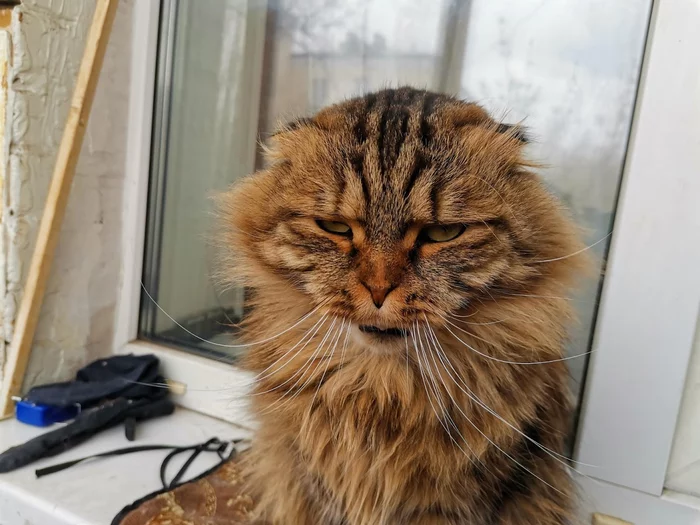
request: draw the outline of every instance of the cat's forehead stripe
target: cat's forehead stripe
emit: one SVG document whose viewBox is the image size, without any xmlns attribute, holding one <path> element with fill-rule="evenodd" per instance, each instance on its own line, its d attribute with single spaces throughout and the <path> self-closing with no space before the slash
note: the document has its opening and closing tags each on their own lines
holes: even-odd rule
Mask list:
<svg viewBox="0 0 700 525">
<path fill-rule="evenodd" d="M 450 96 L 409 88 L 385 90 L 349 100 L 323 110 L 311 119 L 299 125 L 318 129 L 312 140 L 321 147 L 323 162 L 329 162 L 328 190 L 317 192 L 317 203 L 319 212 L 360 220 L 384 236 L 402 231 L 409 222 L 459 222 L 467 212 L 464 201 L 472 183 L 457 183 L 460 174 L 467 174 L 468 162 L 465 148 L 471 148 L 476 168 L 500 171 L 499 160 L 504 158 L 512 145 L 501 140 L 488 138 L 490 132 L 510 134 L 507 127 L 497 125 L 480 106 L 458 100 Z"/>
<path fill-rule="evenodd" d="M 359 109 L 353 129 L 355 138 L 362 151 L 363 156 L 372 151 L 378 153 L 372 168 L 380 172 L 382 181 L 387 178 L 399 156 L 404 144 L 417 139 L 423 146 L 427 147 L 432 137 L 432 129 L 428 119 L 433 111 L 438 94 L 409 90 L 390 90 L 369 97 Z M 365 175 L 364 169 L 358 173 L 361 177 Z"/>
<path fill-rule="evenodd" d="M 365 202 L 363 208 L 374 215 L 369 222 L 381 222 L 385 228 L 390 225 L 386 221 L 395 222 L 394 229 L 403 228 L 401 215 L 414 216 L 416 212 L 406 208 L 410 194 L 414 186 L 429 165 L 429 157 L 426 150 L 432 139 L 434 131 L 429 119 L 433 113 L 440 95 L 419 90 L 389 90 L 365 97 L 352 106 L 351 134 L 354 139 L 356 150 L 347 155 L 353 172 L 351 176 L 357 177 L 361 183 Z M 430 216 L 434 219 L 436 215 L 438 187 L 435 181 L 431 181 L 432 189 L 429 193 L 431 200 Z M 347 202 L 338 202 L 338 209 L 347 208 Z M 340 184 L 344 189 L 348 182 L 344 182 Z"/>
</svg>

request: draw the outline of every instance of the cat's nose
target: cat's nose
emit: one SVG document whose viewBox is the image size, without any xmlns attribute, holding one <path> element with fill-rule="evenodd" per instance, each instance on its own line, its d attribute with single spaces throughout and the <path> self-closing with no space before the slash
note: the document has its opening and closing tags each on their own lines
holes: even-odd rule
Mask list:
<svg viewBox="0 0 700 525">
<path fill-rule="evenodd" d="M 378 309 L 381 308 L 388 294 L 396 287 L 389 284 L 375 285 L 365 283 L 361 283 L 366 287 L 370 293 L 374 304 Z"/>
</svg>

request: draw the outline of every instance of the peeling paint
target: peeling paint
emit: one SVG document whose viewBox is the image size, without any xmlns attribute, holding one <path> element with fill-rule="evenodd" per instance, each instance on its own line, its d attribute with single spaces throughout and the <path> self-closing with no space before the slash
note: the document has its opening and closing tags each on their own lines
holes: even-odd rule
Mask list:
<svg viewBox="0 0 700 525">
<path fill-rule="evenodd" d="M 25 389 L 34 384 L 66 379 L 86 361 L 109 353 L 120 268 L 121 209 L 125 156 L 131 35 L 131 16 L 133 0 L 121 0 L 98 87 L 44 300 L 25 383 Z M 5 287 L 0 306 L 5 342 L 12 337 L 16 315 L 72 93 L 94 7 L 94 1 L 27 0 L 14 9 L 11 23 L 12 51 L 7 108 L 9 141 L 8 156 L 3 158 L 9 172 L 3 183 L 2 235 L 6 265 L 2 276 Z"/>
</svg>

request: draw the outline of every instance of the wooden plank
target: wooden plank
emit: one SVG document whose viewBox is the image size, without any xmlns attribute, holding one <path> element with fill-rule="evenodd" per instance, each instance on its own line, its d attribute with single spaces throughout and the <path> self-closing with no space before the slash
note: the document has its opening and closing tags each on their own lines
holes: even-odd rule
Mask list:
<svg viewBox="0 0 700 525">
<path fill-rule="evenodd" d="M 610 516 L 597 513 L 592 516 L 592 525 L 634 525 L 633 523 L 626 521 Z"/>
<path fill-rule="evenodd" d="M 8 84 L 8 72 L 11 61 L 11 49 L 9 31 L 0 28 L 0 206 L 4 205 L 4 192 L 6 181 L 6 171 L 9 163 L 7 141 L 6 117 L 8 110 L 7 106 Z M 4 297 L 7 292 L 7 278 L 6 262 L 7 252 L 4 232 L 3 213 L 0 213 L 0 257 L 0 297 Z M 0 314 L 0 373 L 5 362 L 6 348 L 6 334 L 4 330 L 5 323 L 1 312 Z"/>
<path fill-rule="evenodd" d="M 0 28 L 5 29 L 10 27 L 13 8 L 11 7 L 4 6 L 0 3 Z"/>
<path fill-rule="evenodd" d="M 85 49 L 78 73 L 66 124 L 58 152 L 55 166 L 20 306 L 16 320 L 14 336 L 9 348 L 0 395 L 0 415 L 9 416 L 13 410 L 12 397 L 20 393 L 51 267 L 56 246 L 60 235 L 61 227 L 95 92 L 117 6 L 119 0 L 98 0 L 86 42 Z"/>
</svg>

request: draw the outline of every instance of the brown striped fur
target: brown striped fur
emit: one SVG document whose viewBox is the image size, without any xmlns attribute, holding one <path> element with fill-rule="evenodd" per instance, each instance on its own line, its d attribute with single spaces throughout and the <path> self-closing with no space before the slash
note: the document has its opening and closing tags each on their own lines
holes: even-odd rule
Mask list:
<svg viewBox="0 0 700 525">
<path fill-rule="evenodd" d="M 249 468 L 259 518 L 273 524 L 386 525 L 471 524 L 476 525 L 567 524 L 573 508 L 571 481 L 565 467 L 535 442 L 561 455 L 570 414 L 565 363 L 518 365 L 489 359 L 524 362 L 560 359 L 573 309 L 567 297 L 586 257 L 570 256 L 581 249 L 576 228 L 522 156 L 523 136 L 519 129 L 498 124 L 479 106 L 422 90 L 404 88 L 381 91 L 325 108 L 313 117 L 291 123 L 274 136 L 268 150 L 269 167 L 241 181 L 220 198 L 224 255 L 223 278 L 250 287 L 250 313 L 242 327 L 245 341 L 271 340 L 250 346 L 242 364 L 258 376 L 251 399 L 260 424 L 253 443 Z M 448 243 L 421 243 L 420 228 L 435 223 L 467 225 L 463 234 Z M 358 325 L 409 328 L 410 337 L 381 338 L 358 331 Z M 352 227 L 352 238 L 327 233 L 316 224 L 317 219 L 343 221 Z M 375 305 L 369 290 L 389 291 L 380 309 Z M 426 330 L 427 321 L 445 353 L 438 353 Z M 464 331 L 447 324 L 463 343 L 446 330 L 446 315 L 466 316 L 450 319 Z M 273 338 L 320 305 L 319 309 L 295 328 Z M 328 313 L 317 331 L 306 332 Z"/>
</svg>

